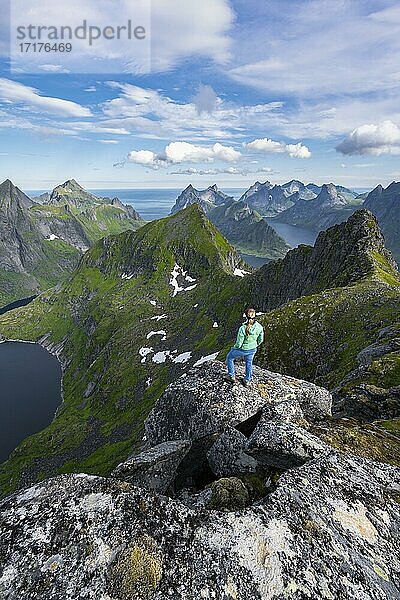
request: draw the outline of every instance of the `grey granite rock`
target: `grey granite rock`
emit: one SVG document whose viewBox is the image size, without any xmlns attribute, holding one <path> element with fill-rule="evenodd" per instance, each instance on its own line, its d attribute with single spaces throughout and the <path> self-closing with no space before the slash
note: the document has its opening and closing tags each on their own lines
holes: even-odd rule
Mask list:
<svg viewBox="0 0 400 600">
<path fill-rule="evenodd" d="M 192 444 L 186 440 L 179 440 L 177 441 L 167 441 L 131 457 L 121 464 L 113 471 L 112 475 L 117 478 L 137 485 L 159 493 L 164 493 L 168 488 L 175 477 L 177 469 L 182 460 L 186 455 Z"/>
<path fill-rule="evenodd" d="M 221 361 L 213 361 L 198 367 L 194 367 L 170 385 L 156 403 L 145 424 L 147 440 L 150 444 L 154 445 L 164 441 L 176 439 L 196 439 L 217 432 L 221 432 L 229 425 L 235 426 L 253 417 L 263 409 L 271 419 L 276 417 L 297 420 L 304 418 L 311 421 L 319 420 L 331 412 L 331 395 L 327 390 L 305 381 L 271 372 L 254 366 L 252 384 L 246 388 L 226 382 L 223 378 L 227 368 Z M 237 371 L 239 376 L 244 373 L 243 366 L 238 364 Z"/>
<path fill-rule="evenodd" d="M 246 448 L 247 452 L 251 455 L 261 464 L 282 469 L 286 469 L 301 465 L 311 459 L 319 457 L 332 451 L 332 448 L 317 437 L 304 429 L 292 423 L 278 421 L 266 421 L 262 418 L 255 430 L 247 442 Z"/>
<path fill-rule="evenodd" d="M 218 477 L 226 477 L 234 474 L 247 473 L 256 473 L 258 465 L 257 461 L 251 456 L 245 452 L 247 441 L 246 436 L 234 428 L 228 427 L 210 449 L 207 453 L 207 459 L 213 473 Z"/>
<path fill-rule="evenodd" d="M 0 597 L 5 600 L 146 600 L 194 600 L 212 598 L 220 600 L 244 599 L 248 600 L 319 599 L 395 600 L 399 598 L 400 546 L 400 521 L 398 500 L 400 476 L 397 468 L 334 452 L 283 474 L 270 494 L 255 505 L 231 512 L 187 507 L 180 501 L 157 495 L 118 480 L 84 475 L 64 475 L 42 482 L 0 502 Z"/>
</svg>

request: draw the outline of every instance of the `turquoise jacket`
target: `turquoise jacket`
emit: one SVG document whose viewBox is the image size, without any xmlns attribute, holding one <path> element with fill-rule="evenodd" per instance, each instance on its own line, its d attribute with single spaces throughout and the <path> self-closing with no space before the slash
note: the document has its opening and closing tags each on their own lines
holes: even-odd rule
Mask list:
<svg viewBox="0 0 400 600">
<path fill-rule="evenodd" d="M 256 321 L 255 321 L 251 327 L 248 335 L 246 335 L 246 329 L 247 323 L 242 324 L 238 331 L 236 342 L 234 346 L 235 349 L 250 350 L 256 348 L 263 342 L 264 338 L 264 331 L 262 325 Z"/>
</svg>

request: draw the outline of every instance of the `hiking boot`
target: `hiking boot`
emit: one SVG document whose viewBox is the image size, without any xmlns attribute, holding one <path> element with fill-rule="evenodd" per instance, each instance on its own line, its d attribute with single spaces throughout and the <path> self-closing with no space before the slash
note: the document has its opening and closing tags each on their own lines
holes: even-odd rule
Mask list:
<svg viewBox="0 0 400 600">
<path fill-rule="evenodd" d="M 244 387 L 248 387 L 250 383 L 250 381 L 249 381 L 244 378 L 242 379 L 242 383 Z"/>
<path fill-rule="evenodd" d="M 228 375 L 230 374 L 224 376 L 224 380 L 231 383 L 235 383 L 236 382 L 236 378 L 235 376 L 231 376 L 232 375 Z"/>
</svg>

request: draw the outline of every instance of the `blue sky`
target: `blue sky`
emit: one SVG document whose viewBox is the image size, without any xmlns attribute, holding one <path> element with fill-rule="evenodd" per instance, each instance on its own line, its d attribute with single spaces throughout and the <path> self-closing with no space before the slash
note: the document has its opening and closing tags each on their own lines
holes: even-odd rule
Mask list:
<svg viewBox="0 0 400 600">
<path fill-rule="evenodd" d="M 332 181 L 350 187 L 372 187 L 400 179 L 400 108 L 399 97 L 400 5 L 393 0 L 190 0 L 153 0 L 151 7 L 151 73 L 135 73 L 127 45 L 116 55 L 114 73 L 71 73 L 59 56 L 50 57 L 33 72 L 11 71 L 6 40 L 8 23 L 1 23 L 0 135 L 1 179 L 10 178 L 23 189 L 47 189 L 71 177 L 92 188 L 166 187 L 181 188 L 190 183 L 203 188 L 215 182 L 222 187 L 246 187 L 256 180 L 282 182 L 293 178 L 320 183 Z M 46 0 L 30 3 L 50 14 L 57 4 Z M 83 70 L 91 70 L 90 58 L 83 51 L 79 59 Z M 126 8 L 129 2 L 116 0 L 108 3 L 110 16 L 119 2 Z M 88 1 L 93 19 L 100 3 Z M 70 0 L 71 9 L 83 3 Z M 104 44 L 98 51 L 108 52 Z"/>
</svg>

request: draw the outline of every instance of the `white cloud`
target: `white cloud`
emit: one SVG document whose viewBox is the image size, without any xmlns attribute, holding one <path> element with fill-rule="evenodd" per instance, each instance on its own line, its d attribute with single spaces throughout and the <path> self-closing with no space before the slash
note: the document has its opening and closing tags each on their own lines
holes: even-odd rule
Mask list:
<svg viewBox="0 0 400 600">
<path fill-rule="evenodd" d="M 246 144 L 246 148 L 257 152 L 278 153 L 287 153 L 292 158 L 310 158 L 311 153 L 307 146 L 304 145 L 300 142 L 296 144 L 288 144 L 272 140 L 268 138 L 260 138 Z"/>
<path fill-rule="evenodd" d="M 285 150 L 289 155 L 292 158 L 300 158 L 302 159 L 311 157 L 311 153 L 308 147 L 302 144 L 303 143 L 298 143 L 296 144 L 286 144 L 285 146 Z"/>
<path fill-rule="evenodd" d="M 118 140 L 108 139 L 101 139 L 97 141 L 103 144 L 114 145 L 119 143 L 119 141 Z"/>
<path fill-rule="evenodd" d="M 337 151 L 346 155 L 369 155 L 396 154 L 400 154 L 400 128 L 389 119 L 378 124 L 365 124 L 356 128 L 346 137 L 342 141 L 336 148 Z"/>
<path fill-rule="evenodd" d="M 262 18 L 252 23 L 247 30 L 245 25 L 236 37 L 234 65 L 228 72 L 233 79 L 243 84 L 255 86 L 272 94 L 292 95 L 303 98 L 311 93 L 316 99 L 328 95 L 336 96 L 365 93 L 391 89 L 399 84 L 398 69 L 398 60 L 400 41 L 398 33 L 399 7 L 393 2 L 393 6 L 374 12 L 373 3 L 362 0 L 270 0 L 263 4 Z"/>
<path fill-rule="evenodd" d="M 128 155 L 128 161 L 134 163 L 146 166 L 155 166 L 158 161 L 157 156 L 154 152 L 145 150 L 140 150 L 138 151 L 131 151 Z"/>
<path fill-rule="evenodd" d="M 108 101 L 103 105 L 104 125 L 111 127 L 122 127 L 142 136 L 160 139 L 178 139 L 192 142 L 200 139 L 207 140 L 220 140 L 238 138 L 243 138 L 248 130 L 257 132 L 270 125 L 278 118 L 275 112 L 282 108 L 282 102 L 272 102 L 261 104 L 240 106 L 218 98 L 213 112 L 199 111 L 199 104 L 195 104 L 195 99 L 191 102 L 179 102 L 155 90 L 142 88 L 134 85 L 112 81 L 107 84 L 120 92 L 119 96 Z M 200 106 L 205 109 L 205 103 Z"/>
<path fill-rule="evenodd" d="M 39 66 L 40 70 L 51 73 L 68 73 L 71 72 L 67 69 L 66 69 L 61 65 L 47 64 L 43 64 Z"/>
<path fill-rule="evenodd" d="M 204 162 L 213 162 L 217 160 L 224 162 L 235 162 L 240 159 L 241 153 L 237 151 L 232 147 L 227 146 L 217 143 L 211 146 L 203 146 L 192 144 L 185 142 L 172 142 L 167 145 L 162 153 L 158 154 L 149 150 L 144 150 L 132 151 L 127 155 L 128 162 L 134 163 L 153 168 L 157 168 L 174 164 L 179 164 L 187 162 L 195 163 Z"/>
<path fill-rule="evenodd" d="M 250 142 L 246 144 L 247 148 L 251 150 L 267 152 L 274 153 L 281 153 L 285 152 L 284 144 L 280 143 L 281 142 L 274 141 L 268 138 L 260 138 L 262 139 L 257 139 Z"/>
<path fill-rule="evenodd" d="M 203 169 L 199 169 L 192 167 L 187 169 L 182 169 L 175 171 L 170 172 L 169 174 L 174 175 L 193 175 L 208 176 L 221 174 L 236 175 L 244 176 L 255 175 L 259 173 L 265 173 L 272 174 L 275 172 L 269 167 L 264 167 L 257 170 L 250 170 L 246 168 L 235 167 L 217 168 Z"/>
<path fill-rule="evenodd" d="M 205 58 L 221 64 L 226 62 L 230 57 L 231 40 L 230 33 L 235 16 L 228 0 L 193 0 L 186 2 L 179 0 L 151 0 L 151 29 L 147 22 L 150 16 L 149 0 L 137 0 L 133 3 L 126 0 L 113 0 L 113 2 L 95 2 L 91 0 L 71 0 L 63 6 L 61 12 L 59 5 L 52 0 L 43 0 L 31 4 L 29 11 L 26 10 L 26 2 L 13 0 L 13 22 L 18 25 L 37 22 L 44 26 L 55 25 L 67 25 L 78 26 L 85 18 L 89 24 L 97 25 L 101 27 L 123 25 L 130 19 L 138 19 L 148 30 L 148 46 L 151 41 L 151 64 L 147 65 L 149 54 L 146 40 L 146 51 L 133 45 L 132 40 L 122 38 L 116 41 L 103 39 L 96 40 L 95 52 L 83 41 L 74 39 L 73 52 L 63 55 L 63 62 L 72 72 L 127 73 L 140 73 L 150 67 L 152 72 L 161 72 L 170 70 L 185 60 L 192 58 Z M 140 60 L 141 52 L 145 53 L 145 61 Z"/>
<path fill-rule="evenodd" d="M 191 0 L 187 3 L 180 0 L 152 0 L 152 68 L 156 71 L 163 71 L 168 70 L 181 60 L 196 56 L 210 58 L 216 62 L 223 63 L 229 59 L 230 55 L 231 39 L 229 35 L 234 19 L 233 11 L 228 0 Z"/>
<path fill-rule="evenodd" d="M 47 113 L 52 113 L 66 117 L 88 117 L 92 115 L 89 109 L 74 102 L 52 97 L 42 96 L 33 88 L 24 85 L 18 82 L 2 78 L 0 80 L 0 99 L 7 103 L 16 104 L 21 104 L 30 110 L 41 111 Z"/>
</svg>

